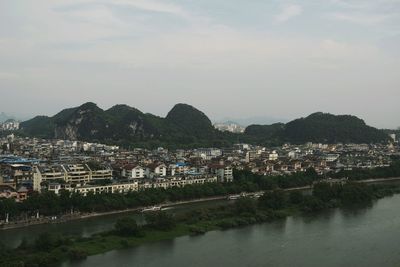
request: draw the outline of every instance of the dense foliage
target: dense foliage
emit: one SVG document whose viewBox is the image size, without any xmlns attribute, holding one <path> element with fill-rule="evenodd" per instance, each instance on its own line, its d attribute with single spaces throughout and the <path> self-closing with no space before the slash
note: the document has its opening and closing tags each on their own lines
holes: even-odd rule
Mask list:
<svg viewBox="0 0 400 267">
<path fill-rule="evenodd" d="M 133 146 L 151 148 L 162 146 L 170 148 L 201 147 L 224 147 L 239 142 L 266 145 L 277 145 L 287 142 L 297 143 L 314 142 L 337 143 L 335 142 L 371 143 L 387 141 L 388 137 L 385 132 L 366 125 L 362 120 L 354 116 L 344 115 L 337 116 L 323 113 L 315 113 L 305 118 L 297 119 L 286 124 L 280 123 L 269 125 L 249 125 L 243 134 L 237 134 L 217 131 L 213 126 L 209 118 L 202 112 L 187 104 L 176 104 L 165 118 L 142 112 L 126 105 L 117 105 L 107 110 L 102 110 L 96 104 L 88 102 L 79 107 L 66 109 L 51 117 L 39 116 L 22 123 L 20 134 L 30 136 L 90 141 L 121 145 L 126 147 Z"/>
<path fill-rule="evenodd" d="M 364 121 L 354 116 L 346 115 L 340 115 L 336 116 L 331 114 L 321 112 L 312 114 L 305 118 L 297 119 L 286 124 L 283 135 L 286 140 L 296 143 L 302 143 L 310 141 L 312 142 L 333 143 L 343 142 L 344 143 L 375 143 L 388 140 L 388 136 L 384 132 L 372 127 L 366 125 Z"/>
<path fill-rule="evenodd" d="M 46 116 L 37 116 L 33 118 L 20 124 L 21 127 L 23 127 L 23 131 L 21 133 L 24 135 L 42 138 L 50 138 L 54 137 L 54 135 L 55 125 L 53 120 Z"/>
<path fill-rule="evenodd" d="M 125 217 L 118 220 L 115 225 L 115 229 L 116 233 L 122 236 L 127 236 L 125 235 L 132 236 L 138 236 L 141 234 L 140 230 L 141 230 L 136 221 L 136 220 L 130 217 Z"/>
<path fill-rule="evenodd" d="M 246 142 L 258 144 L 263 145 L 277 145 L 281 143 L 282 143 L 282 134 L 285 127 L 285 124 L 281 123 L 274 123 L 276 124 L 266 125 L 251 125 L 245 128 L 244 137 Z"/>
<path fill-rule="evenodd" d="M 354 116 L 346 115 L 334 115 L 327 113 L 318 112 L 310 115 L 307 117 L 294 120 L 286 124 L 260 125 L 252 125 L 246 128 L 245 135 L 248 140 L 257 142 L 262 144 L 266 140 L 273 140 L 277 143 L 281 142 L 302 143 L 309 142 L 332 143 L 376 143 L 388 140 L 388 135 L 383 131 L 366 125 L 364 121 Z"/>
<path fill-rule="evenodd" d="M 344 178 L 348 177 L 351 180 L 361 180 L 375 178 L 383 178 L 400 177 L 400 162 L 398 159 L 392 163 L 389 167 L 379 167 L 371 169 L 359 169 L 347 170 L 343 170 L 337 173 L 334 173 L 330 174 L 332 177 L 337 178 Z"/>
<path fill-rule="evenodd" d="M 174 217 L 170 214 L 163 211 L 159 212 L 151 213 L 146 214 L 145 218 L 148 225 L 153 228 L 159 230 L 165 230 L 163 231 L 169 230 L 175 227 L 176 225 L 176 221 Z"/>
<path fill-rule="evenodd" d="M 201 138 L 214 137 L 217 131 L 214 128 L 209 118 L 202 112 L 189 105 L 185 104 L 176 104 L 166 116 L 166 120 L 174 124 L 178 128 L 185 134 L 195 136 Z"/>
</svg>

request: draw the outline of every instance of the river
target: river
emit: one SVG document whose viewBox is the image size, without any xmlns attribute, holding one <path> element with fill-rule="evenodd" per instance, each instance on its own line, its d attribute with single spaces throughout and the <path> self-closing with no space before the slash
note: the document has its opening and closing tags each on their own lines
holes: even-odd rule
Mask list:
<svg viewBox="0 0 400 267">
<path fill-rule="evenodd" d="M 144 216 L 138 212 L 126 212 L 122 213 L 119 213 L 70 221 L 61 223 L 34 225 L 25 227 L 5 230 L 0 230 L 0 242 L 8 247 L 13 248 L 17 247 L 24 238 L 29 242 L 31 242 L 44 232 L 61 234 L 62 235 L 72 235 L 86 237 L 101 232 L 111 230 L 113 229 L 116 221 L 120 218 L 128 216 L 132 216 L 140 223 L 144 222 Z M 233 201 L 221 200 L 212 200 L 214 201 L 209 201 L 194 203 L 180 205 L 167 210 L 175 213 L 178 212 L 184 212 L 192 209 L 212 207 L 220 205 L 227 205 Z"/>
<path fill-rule="evenodd" d="M 80 267 L 139 266 L 148 267 L 157 266 L 228 266 L 232 267 L 253 266 L 386 266 L 400 266 L 400 249 L 399 245 L 400 237 L 400 194 L 377 201 L 370 207 L 353 210 L 334 209 L 314 216 L 293 216 L 281 221 L 225 231 L 213 231 L 201 236 L 192 237 L 186 236 L 167 241 L 144 245 L 134 248 L 109 252 L 101 255 L 92 256 L 81 262 L 76 263 L 64 263 L 63 267 L 76 266 Z"/>
</svg>

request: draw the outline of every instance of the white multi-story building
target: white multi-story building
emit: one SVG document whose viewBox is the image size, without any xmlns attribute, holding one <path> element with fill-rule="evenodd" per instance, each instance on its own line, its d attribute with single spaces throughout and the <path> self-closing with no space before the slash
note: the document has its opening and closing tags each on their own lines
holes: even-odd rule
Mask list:
<svg viewBox="0 0 400 267">
<path fill-rule="evenodd" d="M 148 178 L 161 177 L 165 177 L 167 174 L 167 170 L 166 165 L 162 163 L 161 164 L 153 163 L 155 164 L 150 164 L 146 167 L 145 176 Z"/>
<path fill-rule="evenodd" d="M 127 165 L 122 168 L 122 177 L 130 179 L 137 179 L 144 178 L 145 176 L 145 169 L 139 165 L 133 165 L 129 164 L 131 165 Z"/>
<path fill-rule="evenodd" d="M 133 191 L 138 191 L 139 189 L 138 182 L 136 181 L 130 181 L 132 182 L 122 183 L 115 183 L 107 185 L 86 185 L 69 189 L 70 191 L 75 192 L 81 194 L 85 197 L 90 191 L 94 194 L 105 193 L 127 193 Z"/>
<path fill-rule="evenodd" d="M 148 181 L 139 184 L 139 189 L 142 190 L 152 188 L 163 188 L 165 189 L 173 187 L 183 187 L 189 185 L 200 184 L 211 183 L 215 183 L 219 180 L 218 179 L 216 175 L 186 175 L 188 176 L 176 177 L 157 178 L 152 181 Z"/>
<path fill-rule="evenodd" d="M 221 131 L 226 131 L 234 133 L 243 133 L 245 131 L 245 127 L 239 125 L 234 123 L 218 123 L 214 124 L 214 126 L 215 128 Z"/>
<path fill-rule="evenodd" d="M 15 131 L 19 129 L 20 123 L 16 121 L 13 120 L 9 120 L 3 123 L 0 123 L 0 131 Z"/>
<path fill-rule="evenodd" d="M 324 157 L 324 159 L 328 162 L 332 162 L 340 158 L 338 157 L 341 155 L 337 154 L 326 154 Z"/>
<path fill-rule="evenodd" d="M 389 136 L 394 142 L 398 141 L 396 139 L 396 134 L 392 133 L 393 134 L 389 134 Z"/>
<path fill-rule="evenodd" d="M 199 148 L 201 149 L 196 149 L 194 153 L 195 156 L 200 157 L 207 160 L 212 160 L 210 159 L 216 158 L 222 155 L 222 151 L 221 149 L 213 148 Z"/>
<path fill-rule="evenodd" d="M 62 165 L 40 166 L 35 166 L 33 169 L 33 187 L 35 191 L 40 191 L 42 181 L 43 182 L 51 182 L 64 181 L 68 183 L 81 184 L 85 184 L 92 180 L 112 180 L 112 169 L 106 169 L 92 170 L 88 165 L 84 164 L 64 164 Z"/>
<path fill-rule="evenodd" d="M 209 169 L 211 173 L 216 175 L 218 180 L 218 182 L 232 182 L 233 180 L 233 171 L 232 167 L 228 165 L 218 164 L 216 165 L 211 165 L 210 164 Z"/>
<path fill-rule="evenodd" d="M 271 161 L 277 160 L 279 156 L 277 152 L 275 151 L 276 150 L 272 151 L 269 155 L 268 159 Z"/>
</svg>

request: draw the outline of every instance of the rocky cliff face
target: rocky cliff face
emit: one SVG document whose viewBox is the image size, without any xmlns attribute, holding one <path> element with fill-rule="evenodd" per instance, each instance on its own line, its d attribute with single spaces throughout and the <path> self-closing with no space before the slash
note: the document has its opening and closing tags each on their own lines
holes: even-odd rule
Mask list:
<svg viewBox="0 0 400 267">
<path fill-rule="evenodd" d="M 136 139 L 151 138 L 158 135 L 158 124 L 162 125 L 159 121 L 164 119 L 148 114 L 144 114 L 138 110 L 125 105 L 117 105 L 105 111 L 101 109 L 94 103 L 87 103 L 78 107 L 64 110 L 52 117 L 38 116 L 31 120 L 22 123 L 22 132 L 29 135 L 50 138 L 77 140 L 94 140 L 98 141 L 105 140 Z"/>
<path fill-rule="evenodd" d="M 56 139 L 73 140 L 78 140 L 78 128 L 71 125 L 67 125 L 67 126 L 60 127 L 56 127 L 54 132 L 56 133 L 54 135 Z"/>
<path fill-rule="evenodd" d="M 106 117 L 103 110 L 99 108 L 93 103 L 87 103 L 72 110 L 56 115 L 55 122 L 55 138 L 75 140 L 80 140 L 101 139 L 106 133 L 109 126 Z"/>
</svg>

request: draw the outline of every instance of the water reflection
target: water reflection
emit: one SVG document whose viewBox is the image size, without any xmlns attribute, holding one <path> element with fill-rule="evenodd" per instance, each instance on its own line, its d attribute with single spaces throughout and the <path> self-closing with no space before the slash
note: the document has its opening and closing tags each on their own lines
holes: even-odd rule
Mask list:
<svg viewBox="0 0 400 267">
<path fill-rule="evenodd" d="M 366 203 L 368 204 L 362 204 L 344 208 L 341 209 L 341 214 L 342 216 L 351 218 L 352 217 L 358 217 L 365 216 L 374 206 L 374 204 L 370 203 Z"/>
<path fill-rule="evenodd" d="M 103 254 L 91 257 L 77 265 L 65 264 L 64 267 L 75 266 L 87 267 L 92 266 L 100 267 L 107 266 L 140 266 L 144 267 L 169 266 L 227 266 L 234 267 L 249 266 L 253 267 L 264 266 L 356 266 L 396 266 L 400 261 L 400 255 L 398 247 L 400 218 L 400 194 L 394 197 L 382 199 L 372 206 L 366 207 L 360 211 L 336 209 L 319 215 L 303 217 L 294 216 L 281 221 L 225 231 L 213 231 L 201 236 L 176 238 L 173 242 L 162 242 L 141 246 L 137 248 Z"/>
<path fill-rule="evenodd" d="M 326 221 L 330 221 L 336 214 L 338 209 L 329 209 L 320 212 L 314 213 L 307 213 L 294 216 L 293 215 L 294 220 L 297 220 L 302 222 L 306 224 L 312 223 L 315 221 L 322 221 L 320 220 Z"/>
</svg>

